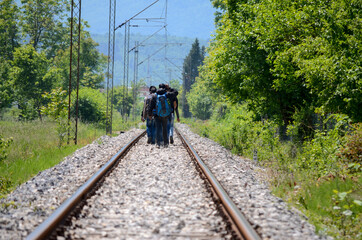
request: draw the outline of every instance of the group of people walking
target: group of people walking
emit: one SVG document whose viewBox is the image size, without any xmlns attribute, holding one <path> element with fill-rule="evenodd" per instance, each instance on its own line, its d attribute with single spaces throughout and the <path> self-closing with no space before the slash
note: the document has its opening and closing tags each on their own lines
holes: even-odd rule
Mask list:
<svg viewBox="0 0 362 240">
<path fill-rule="evenodd" d="M 148 138 L 147 143 L 152 144 L 158 143 L 157 144 L 158 147 L 163 146 L 168 147 L 169 143 L 174 144 L 173 133 L 173 129 L 175 114 L 178 122 L 180 121 L 179 117 L 178 106 L 178 97 L 177 99 L 178 92 L 176 89 L 172 89 L 168 84 L 160 84 L 158 89 L 154 86 L 149 87 L 149 95 L 146 96 L 144 100 L 144 105 L 141 117 L 141 121 L 146 121 L 147 133 Z"/>
</svg>

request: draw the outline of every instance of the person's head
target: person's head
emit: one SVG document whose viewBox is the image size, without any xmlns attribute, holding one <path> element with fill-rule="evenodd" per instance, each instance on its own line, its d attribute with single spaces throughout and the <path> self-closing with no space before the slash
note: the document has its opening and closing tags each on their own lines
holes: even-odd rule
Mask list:
<svg viewBox="0 0 362 240">
<path fill-rule="evenodd" d="M 157 90 L 155 86 L 150 86 L 149 91 L 151 93 L 156 93 Z"/>
<path fill-rule="evenodd" d="M 164 89 L 166 88 L 165 84 L 162 83 L 160 84 L 159 85 L 160 90 L 161 88 Z"/>
<path fill-rule="evenodd" d="M 170 88 L 169 91 L 170 92 L 174 93 L 176 97 L 178 94 L 178 90 L 173 88 Z"/>
<path fill-rule="evenodd" d="M 169 85 L 167 84 L 165 84 L 165 87 L 166 91 L 170 91 L 171 89 Z"/>
</svg>

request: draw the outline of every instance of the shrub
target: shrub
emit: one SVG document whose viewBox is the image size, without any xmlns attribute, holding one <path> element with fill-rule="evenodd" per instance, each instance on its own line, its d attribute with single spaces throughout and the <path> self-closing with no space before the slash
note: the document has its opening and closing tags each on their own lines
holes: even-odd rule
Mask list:
<svg viewBox="0 0 362 240">
<path fill-rule="evenodd" d="M 351 197 L 351 191 L 344 192 L 340 192 L 337 190 L 333 190 L 334 194 L 332 198 L 333 204 L 333 210 L 331 211 L 333 223 L 337 226 L 342 236 L 358 236 L 359 232 L 358 227 L 361 217 L 362 202 Z"/>
<path fill-rule="evenodd" d="M 362 164 L 362 123 L 357 123 L 359 124 L 354 124 L 353 127 L 354 130 L 350 133 L 346 135 L 346 142 L 345 146 L 341 148 L 341 151 L 339 155 L 345 162 L 349 163 L 353 163 Z"/>
<path fill-rule="evenodd" d="M 46 93 L 42 96 L 49 101 L 48 105 L 45 107 L 41 107 L 41 112 L 49 117 L 57 123 L 56 131 L 58 136 L 59 142 L 59 148 L 66 140 L 66 135 L 68 131 L 69 127 L 68 128 L 67 113 L 68 115 L 67 106 L 66 91 L 62 90 L 62 88 L 56 88 L 58 89 L 53 89 L 50 93 Z"/>
<path fill-rule="evenodd" d="M 0 176 L 0 198 L 4 195 L 10 192 L 11 186 L 12 188 L 12 184 L 11 181 L 7 178 L 9 177 L 4 176 Z"/>
<path fill-rule="evenodd" d="M 222 109 L 222 114 L 217 113 L 216 117 L 206 123 L 193 122 L 192 127 L 195 131 L 216 141 L 236 153 L 252 158 L 256 157 L 259 163 L 268 168 L 270 175 L 270 182 L 274 191 L 281 197 L 288 201 L 294 201 L 295 206 L 306 212 L 311 221 L 315 223 L 321 231 L 346 239 L 360 239 L 360 221 L 361 217 L 360 184 L 362 134 L 362 124 L 353 125 L 353 131 L 350 132 L 350 120 L 346 115 L 332 114 L 314 131 L 313 137 L 302 141 L 280 141 L 278 134 L 278 123 L 269 120 L 263 121 L 255 121 L 255 115 L 247 109 L 246 105 L 228 105 Z M 297 137 L 300 130 L 298 122 L 288 128 L 288 136 Z M 349 172 L 358 174 L 346 174 L 344 163 L 348 163 Z"/>
<path fill-rule="evenodd" d="M 0 162 L 1 162 L 6 159 L 7 155 L 6 150 L 10 145 L 13 141 L 12 138 L 7 139 L 3 138 L 0 134 Z"/>
<path fill-rule="evenodd" d="M 89 88 L 81 88 L 79 91 L 79 100 L 78 115 L 81 121 L 87 123 L 94 123 L 100 126 L 105 126 L 106 114 L 106 96 L 98 90 Z M 75 102 L 72 107 L 75 114 Z M 74 95 L 72 99 L 75 99 Z"/>
</svg>

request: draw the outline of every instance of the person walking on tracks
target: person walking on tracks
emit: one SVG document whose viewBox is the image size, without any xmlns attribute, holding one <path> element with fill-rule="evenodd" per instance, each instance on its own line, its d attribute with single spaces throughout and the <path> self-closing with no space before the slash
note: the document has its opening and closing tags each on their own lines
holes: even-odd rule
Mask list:
<svg viewBox="0 0 362 240">
<path fill-rule="evenodd" d="M 144 100 L 144 104 L 143 109 L 141 116 L 141 120 L 144 122 L 146 119 L 146 128 L 148 140 L 147 141 L 148 144 L 155 144 L 156 140 L 156 126 L 154 112 L 150 111 L 152 99 L 156 94 L 156 90 L 157 90 L 155 86 L 151 86 L 149 89 L 149 95 L 146 96 Z"/>
<path fill-rule="evenodd" d="M 167 84 L 165 84 L 166 91 L 170 93 L 174 93 L 173 102 L 171 103 L 172 111 L 170 116 L 168 120 L 167 129 L 168 134 L 170 141 L 171 145 L 172 144 L 174 143 L 173 136 L 174 123 L 175 115 L 176 112 L 177 120 L 179 123 L 180 121 L 178 107 L 178 97 L 177 99 L 178 92 L 176 89 L 170 88 L 171 87 Z"/>
<path fill-rule="evenodd" d="M 165 88 L 165 84 L 160 84 L 155 96 L 153 96 L 151 103 L 151 107 L 149 111 L 149 113 L 154 111 L 155 113 L 156 131 L 156 138 L 157 146 L 159 147 L 162 145 L 166 147 L 168 147 L 169 143 L 169 138 L 167 130 L 167 126 L 168 120 L 171 114 L 172 110 L 171 104 L 174 100 L 175 93 L 168 93 Z"/>
</svg>

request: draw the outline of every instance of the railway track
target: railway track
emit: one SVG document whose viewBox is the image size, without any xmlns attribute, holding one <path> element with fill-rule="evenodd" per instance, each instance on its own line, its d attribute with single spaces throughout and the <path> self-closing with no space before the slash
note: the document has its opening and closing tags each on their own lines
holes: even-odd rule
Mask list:
<svg viewBox="0 0 362 240">
<path fill-rule="evenodd" d="M 259 239 L 259 237 L 232 201 L 215 177 L 203 162 L 191 145 L 179 132 L 179 138 L 175 138 L 175 144 L 167 148 L 158 149 L 153 145 L 147 145 L 143 139 L 144 133 L 141 133 L 115 155 L 94 175 L 84 184 L 47 219 L 30 234 L 27 239 L 63 238 L 68 239 L 171 239 L 233 239 L 237 238 L 250 239 Z M 196 169 L 192 164 L 196 163 Z M 178 156 L 183 156 L 181 160 Z"/>
</svg>

